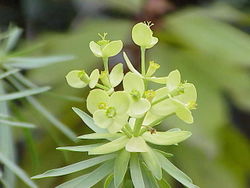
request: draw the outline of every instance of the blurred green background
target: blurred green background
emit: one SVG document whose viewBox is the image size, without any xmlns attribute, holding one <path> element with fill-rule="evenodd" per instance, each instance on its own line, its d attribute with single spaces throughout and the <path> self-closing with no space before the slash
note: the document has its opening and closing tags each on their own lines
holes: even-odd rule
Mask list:
<svg viewBox="0 0 250 188">
<path fill-rule="evenodd" d="M 23 73 L 38 85 L 51 85 L 53 93 L 42 94 L 39 98 L 43 104 L 79 136 L 90 131 L 70 108 L 74 106 L 84 109 L 85 104 L 84 100 L 88 93 L 88 89 L 73 89 L 66 84 L 64 76 L 72 69 L 85 69 L 89 72 L 95 67 L 103 66 L 100 60 L 93 56 L 88 47 L 89 41 L 98 39 L 97 33 L 108 32 L 110 38 L 114 40 L 121 39 L 125 43 L 124 49 L 129 55 L 137 67 L 139 67 L 139 49 L 131 40 L 131 28 L 136 22 L 150 20 L 154 23 L 153 29 L 160 42 L 153 48 L 147 52 L 147 60 L 154 60 L 162 66 L 157 75 L 167 75 L 171 70 L 179 69 L 184 79 L 195 84 L 198 92 L 198 108 L 194 112 L 195 123 L 188 126 L 176 118 L 170 118 L 159 127 L 161 130 L 177 127 L 192 131 L 193 135 L 190 139 L 177 147 L 175 146 L 166 147 L 166 151 L 172 152 L 175 156 L 171 159 L 176 165 L 190 176 L 196 184 L 202 188 L 245 188 L 250 187 L 250 149 L 249 145 L 250 127 L 250 3 L 246 0 L 222 0 L 218 1 L 200 0 L 101 0 L 2 0 L 0 4 L 0 28 L 5 29 L 11 23 L 23 28 L 24 32 L 21 41 L 16 48 L 20 49 L 36 45 L 40 46 L 32 55 L 59 55 L 70 54 L 76 56 L 74 60 L 24 72 Z M 15 141 L 18 164 L 31 176 L 52 168 L 63 166 L 88 157 L 87 155 L 57 151 L 55 147 L 74 144 L 56 129 L 46 120 L 39 116 L 28 103 L 21 103 L 13 112 L 19 119 L 26 120 L 36 124 L 40 127 L 32 131 L 32 138 L 28 142 L 21 129 L 15 129 Z M 46 188 L 53 187 L 77 175 L 73 174 L 65 177 L 44 179 L 37 181 L 39 187 Z M 111 66 L 120 62 L 125 63 L 120 53 L 117 57 L 110 58 Z M 61 95 L 81 97 L 82 101 L 65 100 Z M 182 188 L 180 184 L 170 179 L 173 188 Z M 17 188 L 26 187 L 21 181 L 17 180 Z M 95 187 L 101 187 L 100 183 Z"/>
</svg>

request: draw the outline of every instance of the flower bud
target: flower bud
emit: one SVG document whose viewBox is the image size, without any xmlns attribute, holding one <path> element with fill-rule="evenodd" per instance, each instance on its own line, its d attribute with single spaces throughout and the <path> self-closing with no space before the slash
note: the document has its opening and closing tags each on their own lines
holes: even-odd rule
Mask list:
<svg viewBox="0 0 250 188">
<path fill-rule="evenodd" d="M 83 70 L 72 70 L 74 71 L 70 71 L 66 76 L 67 83 L 72 87 L 77 88 L 82 88 L 88 85 L 89 81 L 89 77 L 85 71 Z"/>
<path fill-rule="evenodd" d="M 146 76 L 150 77 L 151 76 L 156 72 L 156 70 L 160 68 L 160 65 L 154 62 L 155 61 L 150 61 L 149 63 L 149 67 L 147 71 Z"/>
</svg>

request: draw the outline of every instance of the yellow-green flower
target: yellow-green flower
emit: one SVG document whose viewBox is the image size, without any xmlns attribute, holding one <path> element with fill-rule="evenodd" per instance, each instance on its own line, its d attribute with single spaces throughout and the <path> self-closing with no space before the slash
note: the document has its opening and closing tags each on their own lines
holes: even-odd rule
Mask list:
<svg viewBox="0 0 250 188">
<path fill-rule="evenodd" d="M 131 117 L 135 117 L 138 118 L 143 116 L 150 108 L 150 102 L 145 98 L 143 98 L 144 92 L 145 92 L 145 88 L 144 83 L 142 78 L 136 74 L 129 72 L 125 75 L 123 82 L 123 87 L 125 92 L 129 94 L 131 103 L 129 108 L 128 113 Z"/>
<path fill-rule="evenodd" d="M 158 38 L 154 37 L 153 38 L 153 33 L 151 29 L 150 28 L 151 24 L 149 21 L 147 24 L 142 22 L 135 25 L 132 30 L 132 38 L 136 45 L 141 46 L 141 47 L 146 49 L 151 48 L 158 42 Z"/>
<path fill-rule="evenodd" d="M 115 92 L 110 96 L 103 90 L 99 89 L 95 89 L 90 92 L 90 93 L 87 99 L 87 108 L 93 115 L 94 122 L 100 127 L 103 128 L 107 128 L 109 132 L 113 133 L 116 132 L 120 131 L 123 126 L 127 123 L 128 117 L 127 112 L 129 108 L 130 103 L 128 94 L 122 91 L 119 91 Z"/>
<path fill-rule="evenodd" d="M 96 57 L 100 57 L 105 58 L 117 55 L 121 50 L 123 46 L 123 44 L 121 40 L 110 41 L 105 39 L 107 34 L 108 33 L 104 33 L 104 36 L 100 35 L 102 39 L 96 42 L 92 41 L 89 44 L 89 46 L 91 50 Z"/>
</svg>

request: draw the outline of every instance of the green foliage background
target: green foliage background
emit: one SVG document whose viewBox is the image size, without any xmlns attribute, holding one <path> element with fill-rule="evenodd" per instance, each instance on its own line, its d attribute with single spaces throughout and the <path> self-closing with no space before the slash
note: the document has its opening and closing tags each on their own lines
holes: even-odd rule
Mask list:
<svg viewBox="0 0 250 188">
<path fill-rule="evenodd" d="M 247 188 L 249 184 L 250 163 L 249 136 L 250 90 L 250 36 L 239 28 L 250 27 L 250 17 L 247 12 L 243 13 L 226 4 L 215 4 L 204 8 L 196 7 L 188 7 L 160 17 L 154 20 L 155 24 L 154 30 L 160 42 L 149 53 L 147 59 L 160 63 L 162 73 L 166 74 L 174 69 L 179 69 L 184 79 L 196 84 L 198 95 L 198 108 L 194 113 L 195 124 L 187 125 L 172 117 L 161 125 L 161 130 L 177 127 L 192 131 L 192 137 L 178 147 L 166 147 L 166 151 L 174 153 L 173 162 L 191 177 L 196 184 L 203 188 Z M 44 32 L 38 35 L 32 40 L 25 40 L 19 45 L 19 49 L 34 45 L 43 44 L 33 55 L 71 54 L 77 57 L 73 60 L 25 72 L 26 76 L 38 85 L 51 85 L 53 93 L 44 94 L 39 98 L 43 104 L 78 135 L 90 132 L 71 109 L 72 105 L 84 109 L 84 100 L 88 92 L 88 89 L 72 89 L 66 84 L 64 76 L 72 69 L 83 69 L 90 70 L 103 64 L 92 54 L 88 47 L 89 41 L 98 39 L 97 33 L 108 32 L 111 39 L 121 39 L 126 45 L 125 50 L 132 54 L 138 54 L 136 49 L 129 50 L 133 45 L 131 39 L 129 38 L 132 26 L 136 20 L 132 18 L 119 18 L 90 15 L 83 19 L 78 20 L 67 32 Z M 55 147 L 74 144 L 37 114 L 27 103 L 15 109 L 14 114 L 21 119 L 31 121 L 40 127 L 32 132 L 32 139 L 24 143 L 24 136 L 18 128 L 15 132 L 14 142 L 19 143 L 18 164 L 31 176 L 42 172 L 48 169 L 55 168 L 87 158 L 87 155 L 56 151 Z M 109 0 L 102 3 L 93 1 L 102 4 L 111 10 L 132 15 L 139 15 L 142 7 L 146 5 L 144 1 L 129 1 L 125 3 Z M 75 176 L 74 174 L 64 177 L 41 180 L 37 181 L 39 187 L 53 187 Z M 232 109 L 236 109 L 245 114 L 248 120 L 242 120 L 242 115 L 237 118 L 241 120 L 236 122 L 235 113 Z M 62 98 L 61 95 L 80 97 L 82 102 L 75 100 Z M 112 63 L 123 62 L 121 55 L 112 59 Z M 17 187 L 25 187 L 22 182 L 17 181 Z M 174 187 L 182 187 L 175 182 L 171 182 Z M 242 124 L 243 129 L 239 129 L 238 123 Z M 134 57 L 135 64 L 138 58 Z M 101 187 L 100 183 L 95 187 Z"/>
</svg>

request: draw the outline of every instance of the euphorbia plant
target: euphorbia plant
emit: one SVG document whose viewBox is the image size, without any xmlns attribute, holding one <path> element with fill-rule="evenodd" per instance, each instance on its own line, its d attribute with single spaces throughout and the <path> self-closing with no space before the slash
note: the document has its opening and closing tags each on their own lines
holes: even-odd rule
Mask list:
<svg viewBox="0 0 250 188">
<path fill-rule="evenodd" d="M 82 139 L 106 140 L 96 144 L 77 146 L 58 147 L 59 150 L 64 150 L 80 152 L 88 152 L 89 155 L 99 155 L 99 156 L 64 167 L 48 171 L 40 175 L 34 176 L 33 179 L 65 175 L 85 169 L 96 165 L 101 164 L 96 170 L 67 182 L 57 186 L 75 188 L 91 187 L 107 176 L 104 187 L 134 187 L 139 188 L 150 187 L 170 187 L 163 175 L 162 171 L 165 171 L 185 186 L 191 188 L 198 188 L 192 182 L 190 178 L 173 165 L 167 158 L 173 155 L 155 148 L 159 146 L 176 145 L 191 136 L 191 132 L 181 130 L 177 128 L 162 132 L 154 128 L 170 115 L 175 115 L 186 123 L 192 123 L 193 119 L 191 111 L 196 105 L 196 90 L 193 84 L 181 81 L 180 71 L 176 70 L 172 71 L 168 76 L 158 77 L 154 75 L 160 65 L 151 60 L 147 66 L 145 58 L 145 50 L 153 47 L 159 40 L 154 36 L 151 27 L 151 22 L 139 23 L 134 26 L 132 30 L 132 40 L 141 48 L 141 72 L 135 69 L 125 52 L 123 52 L 124 59 L 130 71 L 124 75 L 123 68 L 123 64 L 117 64 L 109 73 L 108 62 L 108 58 L 118 54 L 122 48 L 122 41 L 110 41 L 105 38 L 107 34 L 101 35 L 101 40 L 96 42 L 90 42 L 90 48 L 94 55 L 103 59 L 104 67 L 104 71 L 100 72 L 97 68 L 89 75 L 83 70 L 74 70 L 69 72 L 66 77 L 68 84 L 75 88 L 82 88 L 88 86 L 92 89 L 87 98 L 87 109 L 92 115 L 92 117 L 79 109 L 72 108 L 95 133 L 82 135 L 77 138 Z M 149 88 L 149 81 L 158 86 L 156 90 Z M 122 83 L 123 89 L 118 91 L 116 87 Z"/>
</svg>

